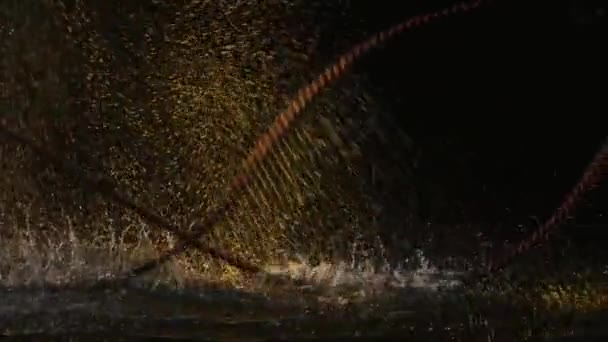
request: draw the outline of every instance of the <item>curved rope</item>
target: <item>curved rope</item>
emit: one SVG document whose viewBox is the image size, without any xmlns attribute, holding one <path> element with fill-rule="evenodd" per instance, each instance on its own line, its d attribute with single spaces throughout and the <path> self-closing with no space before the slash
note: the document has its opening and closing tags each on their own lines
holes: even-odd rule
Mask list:
<svg viewBox="0 0 608 342">
<path fill-rule="evenodd" d="M 93 179 L 75 165 L 65 160 L 59 158 L 33 141 L 14 132 L 7 128 L 0 119 L 0 136 L 4 136 L 9 139 L 29 148 L 33 151 L 40 157 L 47 160 L 48 163 L 60 169 L 72 178 L 78 181 L 84 186 L 92 189 L 108 200 L 116 203 L 134 212 L 150 224 L 170 232 L 174 234 L 181 239 L 192 239 L 192 236 L 181 231 L 179 228 L 152 211 L 138 205 L 131 199 L 116 190 L 116 186 L 106 179 Z M 261 271 L 258 267 L 244 260 L 238 258 L 223 250 L 207 246 L 196 240 L 192 241 L 194 246 L 209 254 L 230 264 L 245 270 L 256 272 Z"/>
<path fill-rule="evenodd" d="M 203 219 L 197 219 L 192 222 L 193 234 L 184 233 L 157 214 L 138 206 L 126 197 L 117 192 L 112 184 L 106 180 L 94 180 L 88 177 L 75 166 L 59 159 L 35 143 L 15 133 L 0 125 L 0 133 L 13 140 L 28 147 L 84 184 L 90 186 L 103 196 L 133 211 L 150 223 L 175 234 L 182 241 L 174 249 L 127 272 L 127 278 L 136 276 L 151 270 L 191 247 L 195 247 L 242 270 L 254 273 L 261 272 L 261 268 L 226 251 L 204 245 L 198 240 L 198 236 L 218 222 L 231 210 L 236 206 L 238 198 L 249 185 L 252 174 L 277 143 L 287 135 L 293 124 L 300 116 L 308 103 L 332 82 L 342 76 L 353 63 L 365 53 L 396 35 L 447 16 L 472 10 L 489 1 L 476 1 L 459 3 L 442 10 L 414 17 L 377 34 L 357 45 L 339 58 L 338 62 L 329 67 L 311 83 L 300 90 L 284 112 L 279 115 L 266 134 L 261 137 L 244 162 L 243 171 L 231 181 L 228 199 Z M 527 238 L 491 259 L 481 274 L 484 277 L 502 269 L 515 258 L 531 249 L 534 245 L 549 238 L 550 234 L 562 225 L 574 211 L 585 194 L 602 181 L 608 170 L 608 138 L 578 182 L 551 217 Z"/>
<path fill-rule="evenodd" d="M 496 257 L 490 258 L 489 262 L 477 276 L 482 279 L 503 268 L 509 264 L 512 260 L 528 251 L 539 242 L 548 240 L 550 234 L 560 227 L 575 210 L 585 194 L 598 185 L 608 173 L 608 137 L 600 149 L 585 170 L 581 178 L 578 182 L 566 196 L 558 208 L 553 212 L 552 216 L 527 237 L 515 245 L 496 255 Z"/>
<path fill-rule="evenodd" d="M 202 219 L 197 219 L 192 222 L 191 227 L 196 237 L 216 224 L 230 211 L 237 205 L 237 201 L 250 184 L 251 176 L 256 170 L 258 166 L 270 152 L 277 143 L 287 135 L 294 123 L 302 114 L 304 109 L 312 100 L 318 94 L 331 83 L 343 75 L 351 65 L 365 53 L 397 35 L 407 31 L 452 15 L 473 10 L 490 1 L 491 0 L 478 0 L 469 2 L 461 2 L 444 9 L 413 17 L 376 34 L 355 46 L 339 58 L 337 62 L 327 68 L 313 81 L 299 90 L 284 112 L 279 115 L 266 133 L 260 137 L 243 164 L 243 171 L 231 180 L 227 199 L 218 207 Z M 190 247 L 197 246 L 198 239 L 194 237 L 187 239 L 182 239 L 178 245 L 160 257 L 150 260 L 128 272 L 128 276 L 137 276 L 153 269 L 173 257 L 185 251 Z"/>
</svg>

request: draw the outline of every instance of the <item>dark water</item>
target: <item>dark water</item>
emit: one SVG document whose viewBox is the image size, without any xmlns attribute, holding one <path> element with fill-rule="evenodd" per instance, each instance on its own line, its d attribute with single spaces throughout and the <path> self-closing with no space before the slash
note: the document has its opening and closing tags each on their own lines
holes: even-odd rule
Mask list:
<svg viewBox="0 0 608 342">
<path fill-rule="evenodd" d="M 427 310 L 398 310 L 394 308 L 383 310 L 376 304 L 371 304 L 366 308 L 343 307 L 339 308 L 315 304 L 307 306 L 305 298 L 291 300 L 282 296 L 274 298 L 234 291 L 212 291 L 205 293 L 175 293 L 132 289 L 107 291 L 65 290 L 61 291 L 25 290 L 4 291 L 0 314 L 2 330 L 5 335 L 36 335 L 75 336 L 79 339 L 104 338 L 150 337 L 172 339 L 197 339 L 246 340 L 343 337 L 356 338 L 391 336 L 391 335 L 446 339 L 455 333 L 450 329 L 437 329 L 422 322 L 428 318 Z M 308 294 L 298 293 L 302 297 Z"/>
<path fill-rule="evenodd" d="M 392 337 L 417 341 L 521 341 L 525 334 L 521 313 L 500 303 L 492 303 L 493 311 L 486 317 L 471 315 L 466 309 L 466 304 L 460 297 L 424 290 L 406 290 L 364 303 L 341 305 L 323 305 L 313 298 L 315 294 L 302 291 L 288 295 L 267 296 L 230 290 L 179 292 L 130 288 L 117 290 L 62 290 L 46 291 L 41 289 L 3 290 L 0 305 L 0 333 L 17 338 L 27 336 L 28 339 L 102 340 L 157 339 L 170 340 L 287 340 L 344 338 L 366 340 Z M 578 320 L 578 328 L 553 329 L 553 335 L 576 333 L 588 340 L 600 336 L 604 314 Z M 577 340 L 571 339 L 546 339 L 558 341 Z M 528 340 L 543 340 L 539 336 Z"/>
</svg>

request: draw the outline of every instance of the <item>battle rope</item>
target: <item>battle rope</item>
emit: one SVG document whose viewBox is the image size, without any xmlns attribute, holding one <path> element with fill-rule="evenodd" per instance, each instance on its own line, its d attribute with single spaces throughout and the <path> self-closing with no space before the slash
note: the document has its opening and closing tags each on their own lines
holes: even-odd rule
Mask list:
<svg viewBox="0 0 608 342">
<path fill-rule="evenodd" d="M 252 151 L 244 162 L 244 170 L 232 180 L 228 199 L 203 219 L 197 219 L 191 224 L 195 234 L 186 234 L 153 212 L 138 206 L 132 201 L 118 193 L 113 185 L 106 180 L 92 180 L 76 167 L 57 158 L 33 142 L 12 132 L 0 124 L 0 132 L 10 139 L 28 147 L 81 182 L 94 189 L 103 196 L 135 212 L 151 224 L 171 232 L 180 238 L 180 244 L 170 251 L 163 255 L 127 272 L 127 277 L 133 277 L 153 269 L 176 255 L 185 251 L 190 247 L 195 247 L 242 270 L 255 273 L 260 272 L 261 268 L 237 257 L 226 251 L 203 245 L 198 239 L 199 235 L 221 220 L 229 211 L 235 207 L 240 194 L 246 189 L 256 168 L 271 151 L 278 141 L 284 138 L 295 121 L 309 102 L 333 81 L 343 75 L 349 66 L 366 52 L 396 35 L 446 16 L 469 11 L 482 5 L 485 1 L 476 1 L 465 3 L 460 3 L 442 10 L 414 17 L 377 34 L 357 45 L 339 59 L 337 63 L 329 67 L 315 80 L 298 92 L 295 98 L 284 112 L 279 115 L 267 133 L 260 138 Z M 549 219 L 527 238 L 491 259 L 480 275 L 487 276 L 501 269 L 518 256 L 524 253 L 540 242 L 549 238 L 549 234 L 559 228 L 572 213 L 584 195 L 601 181 L 608 169 L 608 138 L 601 149 L 587 168 L 580 180 Z"/>
<path fill-rule="evenodd" d="M 530 235 L 515 245 L 498 254 L 495 258 L 491 258 L 483 271 L 478 275 L 485 277 L 501 269 L 511 262 L 516 257 L 525 253 L 538 243 L 542 241 L 546 241 L 551 233 L 561 226 L 575 210 L 578 205 L 585 194 L 598 185 L 608 173 L 608 137 L 600 149 L 586 169 L 581 178 L 571 191 L 567 194 L 562 202 L 549 219 L 542 224 Z"/>
<path fill-rule="evenodd" d="M 244 162 L 244 169 L 242 173 L 234 178 L 231 183 L 228 199 L 203 219 L 196 219 L 191 225 L 195 234 L 186 234 L 156 214 L 137 205 L 132 201 L 118 193 L 113 185 L 106 180 L 92 180 L 76 167 L 57 158 L 33 142 L 12 132 L 6 128 L 0 126 L 0 132 L 11 139 L 27 146 L 56 166 L 61 168 L 82 183 L 94 189 L 103 196 L 137 213 L 149 223 L 173 233 L 181 239 L 180 244 L 165 254 L 127 272 L 126 277 L 133 277 L 151 270 L 165 262 L 172 257 L 185 251 L 190 247 L 196 247 L 211 255 L 245 271 L 256 273 L 262 271 L 259 267 L 235 256 L 226 251 L 203 245 L 198 239 L 199 235 L 222 219 L 236 204 L 239 197 L 249 184 L 250 180 L 250 174 L 254 173 L 257 166 L 268 154 L 274 145 L 286 135 L 294 122 L 302 113 L 305 106 L 317 95 L 333 81 L 342 76 L 349 66 L 366 52 L 398 34 L 448 16 L 473 10 L 489 0 L 479 1 L 463 2 L 441 10 L 413 17 L 405 21 L 377 34 L 357 45 L 339 59 L 337 63 L 329 67 L 315 80 L 298 92 L 295 98 L 284 112 L 280 114 L 267 133 L 260 138 L 249 156 Z"/>
<path fill-rule="evenodd" d="M 300 89 L 285 111 L 278 116 L 267 132 L 258 141 L 244 162 L 243 171 L 231 180 L 227 199 L 218 207 L 203 218 L 194 220 L 191 225 L 192 231 L 197 234 L 207 231 L 221 220 L 230 211 L 235 207 L 239 198 L 249 185 L 251 178 L 257 167 L 280 140 L 286 136 L 296 119 L 300 117 L 305 107 L 317 95 L 332 82 L 341 77 L 350 66 L 366 52 L 393 37 L 406 31 L 438 20 L 452 15 L 473 10 L 488 2 L 488 0 L 479 0 L 470 2 L 462 2 L 441 10 L 413 17 L 386 30 L 379 32 L 361 43 L 355 46 L 349 51 L 341 56 L 336 63 L 326 68 L 316 79 L 306 86 Z M 192 239 L 182 239 L 178 245 L 160 257 L 150 260 L 128 272 L 129 276 L 137 276 L 155 268 L 171 258 L 185 251 L 190 247 L 195 245 Z"/>
<path fill-rule="evenodd" d="M 105 198 L 126 208 L 131 210 L 137 214 L 150 224 L 171 232 L 182 239 L 192 239 L 192 236 L 183 232 L 162 217 L 149 210 L 139 206 L 126 196 L 121 194 L 116 190 L 116 186 L 106 179 L 93 179 L 75 165 L 67 161 L 56 157 L 54 154 L 40 146 L 33 141 L 11 131 L 0 121 L 0 136 L 4 135 L 7 138 L 29 148 L 33 151 L 40 157 L 45 159 L 52 165 L 60 169 L 74 179 L 78 181 L 84 186 L 92 189 L 97 192 Z M 223 250 L 207 246 L 197 240 L 192 241 L 193 245 L 205 252 L 232 265 L 251 272 L 260 272 L 258 267 L 244 260 L 238 258 Z"/>
</svg>

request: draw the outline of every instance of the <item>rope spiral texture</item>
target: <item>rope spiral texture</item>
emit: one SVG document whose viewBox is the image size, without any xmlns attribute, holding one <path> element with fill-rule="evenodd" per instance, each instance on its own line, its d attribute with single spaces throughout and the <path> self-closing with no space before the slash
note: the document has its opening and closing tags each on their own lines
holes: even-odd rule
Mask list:
<svg viewBox="0 0 608 342">
<path fill-rule="evenodd" d="M 0 134 L 31 149 L 43 158 L 83 184 L 95 190 L 105 198 L 133 211 L 149 223 L 174 234 L 180 239 L 178 245 L 164 254 L 126 272 L 123 276 L 110 281 L 121 281 L 140 275 L 153 269 L 179 254 L 193 247 L 242 270 L 252 273 L 263 272 L 262 268 L 225 250 L 208 246 L 199 241 L 199 236 L 224 218 L 231 210 L 235 208 L 240 197 L 249 186 L 260 165 L 282 139 L 287 136 L 297 119 L 301 117 L 306 106 L 324 89 L 344 74 L 352 64 L 370 50 L 399 34 L 423 25 L 456 14 L 471 11 L 492 0 L 478 0 L 470 2 L 462 2 L 441 10 L 413 17 L 386 30 L 378 33 L 358 44 L 339 58 L 337 62 L 325 69 L 319 76 L 306 86 L 299 90 L 284 112 L 279 114 L 267 132 L 259 139 L 244 162 L 242 172 L 232 179 L 226 199 L 206 216 L 190 223 L 191 233 L 185 233 L 155 213 L 136 204 L 130 199 L 117 191 L 116 186 L 107 180 L 93 179 L 70 163 L 57 157 L 34 142 L 11 131 L 0 121 Z M 538 227 L 532 234 L 515 245 L 499 253 L 488 262 L 479 275 L 485 277 L 507 266 L 514 258 L 525 253 L 538 243 L 545 240 L 571 216 L 584 195 L 600 183 L 608 172 L 608 138 L 585 171 L 579 181 L 548 220 Z"/>
<path fill-rule="evenodd" d="M 602 146 L 586 169 L 579 181 L 565 198 L 549 219 L 542 224 L 531 234 L 517 244 L 506 250 L 490 260 L 485 269 L 482 275 L 488 275 L 497 271 L 504 267 L 516 257 L 525 253 L 538 243 L 547 240 L 552 232 L 561 226 L 573 213 L 583 197 L 587 193 L 598 185 L 608 173 L 608 138 Z"/>
<path fill-rule="evenodd" d="M 244 162 L 243 171 L 231 180 L 228 197 L 223 203 L 205 217 L 194 221 L 191 226 L 193 232 L 192 237 L 187 239 L 182 239 L 178 245 L 163 255 L 147 262 L 129 272 L 129 276 L 136 276 L 153 269 L 172 257 L 185 251 L 190 247 L 198 247 L 198 236 L 208 230 L 222 219 L 230 211 L 235 207 L 240 196 L 250 184 L 251 175 L 255 173 L 257 167 L 271 151 L 276 144 L 287 135 L 294 122 L 302 115 L 304 109 L 312 100 L 317 95 L 332 82 L 342 76 L 352 64 L 365 53 L 397 35 L 407 31 L 452 15 L 473 10 L 490 1 L 477 0 L 470 2 L 462 2 L 441 10 L 413 17 L 376 34 L 361 43 L 355 45 L 352 49 L 341 56 L 336 63 L 328 67 L 314 80 L 306 86 L 300 89 L 285 111 L 279 114 L 267 132 L 258 141 Z M 244 263 L 237 262 L 238 259 L 233 257 L 230 262 L 225 255 L 222 259 L 246 271 L 259 271 L 258 267 Z"/>
</svg>

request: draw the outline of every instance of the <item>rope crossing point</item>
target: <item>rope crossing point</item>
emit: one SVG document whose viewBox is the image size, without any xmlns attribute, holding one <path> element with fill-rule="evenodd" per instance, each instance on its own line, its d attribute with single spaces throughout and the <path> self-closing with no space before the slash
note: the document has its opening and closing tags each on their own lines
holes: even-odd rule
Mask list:
<svg viewBox="0 0 608 342">
<path fill-rule="evenodd" d="M 106 179 L 94 179 L 88 176 L 75 165 L 59 158 L 49 151 L 40 146 L 33 141 L 10 130 L 0 120 L 0 136 L 3 136 L 32 150 L 40 157 L 46 160 L 49 164 L 53 165 L 77 181 L 83 186 L 90 188 L 98 193 L 107 200 L 114 202 L 136 213 L 147 222 L 152 225 L 170 232 L 184 240 L 192 240 L 192 245 L 209 254 L 228 263 L 245 270 L 252 272 L 257 272 L 261 270 L 258 267 L 244 260 L 237 258 L 226 251 L 204 245 L 192 236 L 181 231 L 178 227 L 171 224 L 161 216 L 145 208 L 139 206 L 125 195 L 120 193 L 116 190 L 116 186 Z"/>
<path fill-rule="evenodd" d="M 175 234 L 180 240 L 177 246 L 160 257 L 150 260 L 126 272 L 124 277 L 114 280 L 118 281 L 139 275 L 151 270 L 191 247 L 195 247 L 229 264 L 248 272 L 255 273 L 263 271 L 260 267 L 237 257 L 228 251 L 204 245 L 198 239 L 200 235 L 224 218 L 237 204 L 238 199 L 250 184 L 251 177 L 277 143 L 287 135 L 294 123 L 302 114 L 305 107 L 325 88 L 332 82 L 341 77 L 356 60 L 373 48 L 395 36 L 406 31 L 454 14 L 472 11 L 491 0 L 459 3 L 439 11 L 416 16 L 377 34 L 357 45 L 339 58 L 337 62 L 329 67 L 313 81 L 298 92 L 285 111 L 279 115 L 266 134 L 259 139 L 244 163 L 242 172 L 231 181 L 227 200 L 202 219 L 195 220 L 190 224 L 194 233 L 184 233 L 158 215 L 137 205 L 126 197 L 117 192 L 115 187 L 108 181 L 91 179 L 75 166 L 54 156 L 32 141 L 12 132 L 0 124 L 0 134 L 30 148 L 45 159 L 85 185 L 90 187 L 107 199 L 133 211 L 151 224 Z M 608 138 L 598 153 L 585 171 L 581 179 L 550 218 L 526 239 L 492 258 L 483 271 L 482 276 L 491 274 L 503 268 L 516 257 L 526 252 L 539 242 L 548 239 L 550 233 L 556 230 L 573 213 L 583 196 L 602 181 L 608 172 Z"/>
<path fill-rule="evenodd" d="M 178 246 L 161 256 L 132 269 L 113 281 L 118 282 L 144 273 L 151 270 L 191 247 L 195 247 L 238 268 L 251 273 L 262 272 L 261 268 L 232 254 L 228 251 L 203 245 L 198 239 L 201 234 L 218 222 L 235 206 L 239 197 L 249 184 L 251 175 L 255 172 L 257 166 L 280 140 L 287 134 L 293 123 L 301 114 L 306 105 L 330 83 L 343 75 L 349 66 L 366 52 L 398 34 L 448 16 L 473 10 L 493 0 L 461 2 L 442 10 L 413 17 L 406 21 L 377 34 L 357 45 L 339 59 L 337 63 L 329 67 L 315 80 L 299 91 L 286 110 L 279 115 L 267 133 L 260 138 L 244 164 L 244 171 L 232 180 L 228 197 L 224 202 L 204 218 L 195 220 L 190 225 L 195 234 L 182 233 L 178 228 L 151 211 L 137 205 L 127 197 L 119 193 L 111 182 L 103 179 L 92 179 L 76 166 L 55 156 L 52 152 L 48 151 L 31 140 L 17 134 L 8 129 L 5 122 L 0 119 L 0 134 L 7 138 L 31 149 L 48 162 L 105 198 L 133 211 L 150 224 L 175 234 L 180 240 Z M 112 282 L 108 280 L 103 283 Z"/>
<path fill-rule="evenodd" d="M 379 32 L 361 43 L 356 45 L 349 51 L 340 57 L 337 62 L 327 68 L 314 80 L 306 86 L 300 89 L 285 111 L 279 114 L 267 132 L 258 141 L 244 162 L 243 171 L 231 181 L 227 199 L 213 211 L 203 218 L 194 220 L 191 225 L 193 238 L 181 239 L 177 246 L 159 257 L 148 261 L 141 265 L 129 271 L 126 275 L 133 277 L 151 270 L 175 256 L 184 252 L 190 247 L 196 247 L 198 243 L 198 236 L 207 231 L 225 217 L 237 204 L 239 198 L 248 187 L 251 180 L 251 175 L 255 173 L 258 166 L 272 150 L 277 143 L 287 135 L 294 123 L 302 114 L 306 106 L 325 88 L 344 74 L 352 64 L 370 50 L 399 34 L 432 22 L 457 14 L 472 11 L 491 0 L 478 0 L 469 2 L 461 2 L 441 10 L 413 17 L 386 30 Z M 230 263 L 246 271 L 259 271 L 258 267 L 246 268 Z"/>
</svg>

